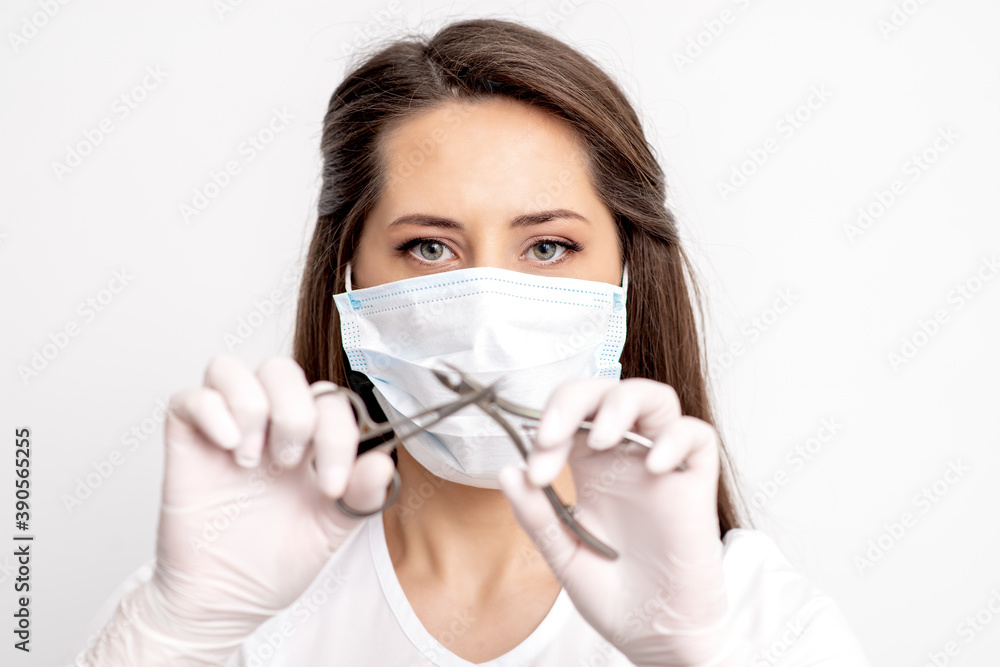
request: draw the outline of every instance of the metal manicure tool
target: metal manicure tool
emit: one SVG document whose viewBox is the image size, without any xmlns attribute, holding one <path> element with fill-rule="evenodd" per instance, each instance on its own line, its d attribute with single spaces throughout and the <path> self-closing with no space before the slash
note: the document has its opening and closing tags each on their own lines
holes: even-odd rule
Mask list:
<svg viewBox="0 0 1000 667">
<path fill-rule="evenodd" d="M 395 432 L 395 437 L 371 449 L 388 453 L 405 439 L 418 433 L 465 407 L 473 404 L 488 414 L 510 437 L 526 462 L 530 449 L 524 439 L 502 413 L 506 413 L 534 422 L 542 419 L 542 411 L 518 405 L 497 395 L 496 388 L 500 381 L 484 386 L 476 382 L 456 367 L 446 363 L 451 372 L 431 370 L 438 381 L 458 395 L 456 400 L 409 417 L 418 427 L 394 426 L 387 422 L 377 422 L 372 419 L 361 396 L 349 388 L 339 386 L 314 388 L 314 397 L 334 393 L 344 393 L 355 409 L 361 442 L 391 432 Z M 583 544 L 599 555 L 614 560 L 619 554 L 577 522 L 574 516 L 574 507 L 565 505 L 548 484 L 543 491 L 562 523 L 574 533 Z M 384 505 L 370 512 L 360 512 L 348 506 L 340 499 L 336 501 L 339 508 L 347 514 L 359 518 L 382 512 L 394 503 L 398 497 L 401 481 L 398 472 L 394 469 L 390 494 Z M 626 432 L 620 444 L 628 443 L 649 449 L 653 442 L 638 434 Z M 590 430 L 592 422 L 582 420 L 578 430 Z M 524 430 L 535 430 L 534 426 L 523 425 Z M 430 418 L 420 425 L 419 419 Z"/>
</svg>

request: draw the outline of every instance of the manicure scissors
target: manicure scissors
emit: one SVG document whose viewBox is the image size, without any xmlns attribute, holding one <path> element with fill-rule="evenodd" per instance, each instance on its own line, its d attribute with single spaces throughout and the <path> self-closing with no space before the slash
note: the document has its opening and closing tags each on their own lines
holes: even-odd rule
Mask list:
<svg viewBox="0 0 1000 667">
<path fill-rule="evenodd" d="M 371 449 L 388 453 L 405 439 L 429 427 L 472 403 L 488 414 L 510 437 L 526 462 L 531 449 L 520 434 L 502 413 L 507 413 L 535 423 L 542 418 L 542 411 L 523 406 L 498 396 L 496 391 L 499 380 L 484 387 L 454 366 L 446 363 L 451 372 L 457 376 L 457 380 L 444 371 L 431 369 L 436 379 L 459 396 L 456 400 L 409 417 L 413 421 L 430 416 L 429 421 L 414 428 L 401 427 L 394 429 L 391 423 L 376 423 L 369 414 L 362 398 L 349 388 L 339 386 L 314 388 L 314 396 L 336 393 L 344 393 L 355 408 L 361 441 L 394 431 L 396 437 Z M 549 484 L 542 489 L 561 522 L 575 534 L 583 544 L 599 555 L 612 560 L 618 558 L 618 553 L 591 533 L 577 521 L 574 515 L 575 507 L 565 505 Z M 347 514 L 359 518 L 382 512 L 394 503 L 398 497 L 401 482 L 398 472 L 394 470 L 390 495 L 383 506 L 371 512 L 360 512 L 348 506 L 340 499 L 336 501 L 339 508 Z M 653 441 L 638 434 L 626 431 L 619 445 L 628 443 L 650 449 Z M 590 430 L 592 422 L 583 420 L 579 425 L 578 430 Z M 522 427 L 527 431 L 535 430 L 536 426 L 527 424 Z"/>
<path fill-rule="evenodd" d="M 429 427 L 461 409 L 493 394 L 496 382 L 488 386 L 466 393 L 454 401 L 422 412 L 408 418 L 413 421 L 427 417 L 431 417 L 426 423 L 410 429 L 390 422 L 376 422 L 370 415 L 362 397 L 350 388 L 332 384 L 328 385 L 316 384 L 312 389 L 314 398 L 330 394 L 344 394 L 353 406 L 359 431 L 359 443 L 394 431 L 394 437 L 372 448 L 367 451 L 381 451 L 388 454 L 405 439 L 425 430 Z M 401 482 L 398 472 L 394 467 L 390 495 L 384 504 L 379 508 L 370 512 L 360 512 L 350 507 L 338 498 L 335 503 L 342 511 L 352 517 L 361 518 L 382 512 L 392 505 L 398 498 Z"/>
</svg>

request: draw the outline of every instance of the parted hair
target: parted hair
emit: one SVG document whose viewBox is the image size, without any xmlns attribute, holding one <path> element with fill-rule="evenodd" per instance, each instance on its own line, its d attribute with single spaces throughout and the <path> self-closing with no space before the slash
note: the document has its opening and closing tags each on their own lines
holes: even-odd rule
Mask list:
<svg viewBox="0 0 1000 667">
<path fill-rule="evenodd" d="M 574 128 L 587 153 L 587 170 L 597 195 L 613 214 L 620 246 L 629 269 L 626 340 L 621 358 L 622 378 L 643 377 L 666 383 L 676 390 L 684 414 L 715 424 L 708 391 L 705 346 L 697 324 L 702 316 L 701 297 L 689 259 L 682 248 L 675 216 L 666 204 L 666 180 L 634 110 L 621 89 L 599 65 L 564 42 L 531 27 L 505 20 L 478 19 L 453 22 L 429 37 L 409 36 L 381 46 L 352 68 L 333 93 L 323 121 L 321 148 L 323 164 L 317 221 L 306 259 L 297 310 L 293 355 L 311 382 L 325 379 L 346 387 L 350 370 L 342 347 L 339 318 L 331 295 L 345 291 L 345 264 L 353 258 L 366 216 L 384 191 L 389 178 L 382 141 L 389 131 L 415 113 L 452 101 L 474 102 L 497 97 L 512 98 L 562 118 Z M 718 489 L 718 512 L 721 534 L 749 523 L 727 451 L 720 441 L 721 462 Z"/>
</svg>

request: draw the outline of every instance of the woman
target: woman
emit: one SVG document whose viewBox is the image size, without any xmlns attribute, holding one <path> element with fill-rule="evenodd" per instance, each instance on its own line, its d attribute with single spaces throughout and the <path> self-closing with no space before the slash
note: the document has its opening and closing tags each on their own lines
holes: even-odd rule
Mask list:
<svg viewBox="0 0 1000 667">
<path fill-rule="evenodd" d="M 115 610 L 78 664 L 381 665 L 685 665 L 868 664 L 836 606 L 793 570 L 768 537 L 744 526 L 722 445 L 712 425 L 685 257 L 665 197 L 665 181 L 632 108 L 614 82 L 587 58 L 553 38 L 515 23 L 476 19 L 448 25 L 427 41 L 396 42 L 359 65 L 334 92 L 323 126 L 324 171 L 319 211 L 299 300 L 294 359 L 271 358 L 254 373 L 234 357 L 215 357 L 202 385 L 174 395 L 166 428 L 166 464 L 156 560 L 128 581 Z M 393 457 L 360 445 L 355 416 L 343 395 L 313 393 L 334 385 L 355 387 L 378 418 L 379 409 L 400 422 L 446 390 L 418 374 L 442 359 L 462 358 L 467 370 L 505 379 L 509 399 L 545 410 L 527 466 L 472 406 L 396 449 Z M 550 483 L 587 529 L 621 553 L 615 560 L 595 554 L 559 523 L 541 488 Z M 579 304 L 548 298 L 553 289 L 608 297 L 600 318 Z M 629 430 L 654 442 L 648 453 L 615 446 Z M 398 501 L 380 513 L 395 462 L 401 482 Z M 551 343 L 569 350 L 549 363 Z M 595 422 L 590 434 L 577 428 L 587 418 Z"/>
</svg>

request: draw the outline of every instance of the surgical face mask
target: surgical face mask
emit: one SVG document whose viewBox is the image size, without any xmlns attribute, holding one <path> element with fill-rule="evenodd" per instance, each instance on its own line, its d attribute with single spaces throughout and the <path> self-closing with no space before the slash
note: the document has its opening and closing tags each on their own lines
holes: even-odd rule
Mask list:
<svg viewBox="0 0 1000 667">
<path fill-rule="evenodd" d="M 406 417 L 454 400 L 456 395 L 439 382 L 430 371 L 448 361 L 485 386 L 499 379 L 498 395 L 528 407 L 543 410 L 551 393 L 560 385 L 574 379 L 598 377 L 621 378 L 620 358 L 626 335 L 627 266 L 623 272 L 622 286 L 573 278 L 536 275 L 492 267 L 467 268 L 420 276 L 357 290 L 351 288 L 351 266 L 347 265 L 346 292 L 333 295 L 340 317 L 343 346 L 352 369 L 368 376 L 374 385 L 373 394 L 392 424 L 409 429 L 417 426 Z M 511 439 L 496 422 L 472 404 L 403 442 L 403 446 L 424 468 L 444 479 L 476 487 L 499 489 L 498 472 L 504 465 L 523 462 Z M 509 420 L 520 432 L 522 424 L 516 417 Z"/>
</svg>

